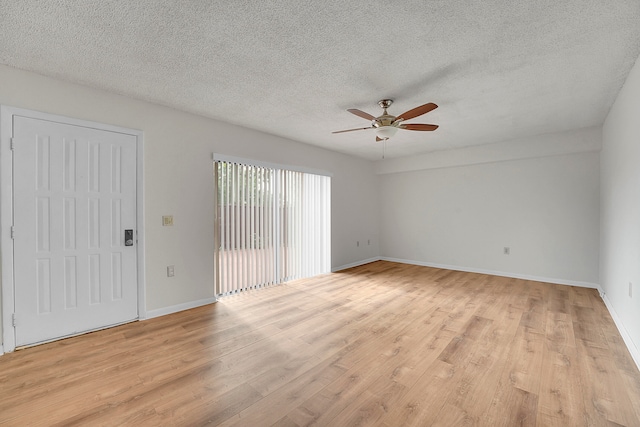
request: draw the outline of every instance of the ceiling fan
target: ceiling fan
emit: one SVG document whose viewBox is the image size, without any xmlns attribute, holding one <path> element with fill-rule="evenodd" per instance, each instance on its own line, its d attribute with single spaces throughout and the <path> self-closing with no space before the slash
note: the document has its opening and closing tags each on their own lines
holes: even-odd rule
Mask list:
<svg viewBox="0 0 640 427">
<path fill-rule="evenodd" d="M 384 99 L 377 102 L 383 110 L 383 114 L 377 117 L 357 109 L 346 110 L 353 114 L 371 121 L 371 127 L 351 129 L 331 132 L 334 133 L 340 133 L 370 129 L 377 129 L 376 141 L 384 141 L 395 135 L 398 129 L 418 131 L 433 131 L 437 129 L 439 125 L 427 124 L 405 124 L 404 121 L 414 118 L 427 113 L 439 107 L 433 103 L 428 103 L 415 108 L 396 116 L 389 115 L 387 109 L 394 101 L 390 99 Z"/>
</svg>

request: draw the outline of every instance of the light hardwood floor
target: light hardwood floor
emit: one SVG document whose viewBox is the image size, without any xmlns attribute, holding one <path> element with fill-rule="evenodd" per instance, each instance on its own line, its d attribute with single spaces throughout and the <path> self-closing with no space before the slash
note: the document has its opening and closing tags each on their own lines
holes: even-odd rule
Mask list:
<svg viewBox="0 0 640 427">
<path fill-rule="evenodd" d="M 22 350 L 0 357 L 0 425 L 95 425 L 354 426 L 365 425 L 394 426 L 640 426 L 640 374 L 596 290 L 392 263 L 382 261 L 332 274 L 225 298 L 216 304 Z"/>
</svg>

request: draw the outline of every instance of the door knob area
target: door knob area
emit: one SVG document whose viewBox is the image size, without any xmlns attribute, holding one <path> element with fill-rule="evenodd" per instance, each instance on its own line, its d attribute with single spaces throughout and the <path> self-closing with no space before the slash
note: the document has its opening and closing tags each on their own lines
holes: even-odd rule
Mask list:
<svg viewBox="0 0 640 427">
<path fill-rule="evenodd" d="M 133 246 L 133 231 L 132 229 L 128 229 L 124 231 L 124 236 L 125 246 Z"/>
</svg>

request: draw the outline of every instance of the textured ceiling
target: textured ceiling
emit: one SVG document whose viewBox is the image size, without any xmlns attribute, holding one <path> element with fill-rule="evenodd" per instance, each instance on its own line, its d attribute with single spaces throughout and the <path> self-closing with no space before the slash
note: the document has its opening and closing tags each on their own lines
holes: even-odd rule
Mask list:
<svg viewBox="0 0 640 427">
<path fill-rule="evenodd" d="M 272 1 L 78 0 L 74 1 L 0 0 L 0 63 L 54 77 L 107 90 L 373 160 L 381 158 L 381 148 L 372 130 L 333 135 L 330 131 L 369 126 L 367 121 L 345 111 L 355 107 L 377 116 L 381 111 L 376 102 L 384 97 L 396 100 L 389 112 L 394 115 L 430 101 L 439 105 L 439 109 L 409 122 L 440 124 L 436 132 L 399 131 L 387 144 L 387 157 L 409 156 L 429 151 L 463 147 L 601 124 L 640 51 L 640 0 L 440 1 L 322 1 L 278 0 Z"/>
</svg>

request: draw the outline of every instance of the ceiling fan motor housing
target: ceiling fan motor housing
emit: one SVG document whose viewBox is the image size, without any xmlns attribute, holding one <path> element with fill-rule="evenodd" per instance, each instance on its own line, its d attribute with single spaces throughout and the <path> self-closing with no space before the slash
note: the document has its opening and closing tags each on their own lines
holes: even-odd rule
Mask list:
<svg viewBox="0 0 640 427">
<path fill-rule="evenodd" d="M 377 102 L 383 110 L 383 114 L 375 118 L 372 122 L 372 127 L 379 128 L 389 126 L 393 126 L 397 116 L 388 115 L 387 108 L 394 102 L 390 99 L 384 99 Z"/>
</svg>

